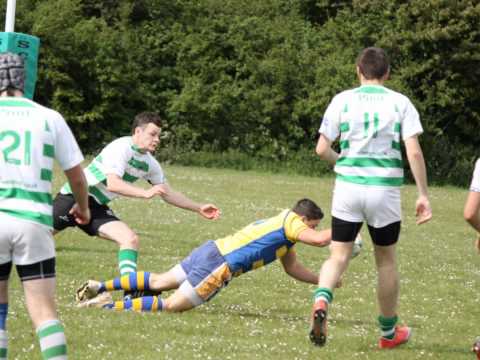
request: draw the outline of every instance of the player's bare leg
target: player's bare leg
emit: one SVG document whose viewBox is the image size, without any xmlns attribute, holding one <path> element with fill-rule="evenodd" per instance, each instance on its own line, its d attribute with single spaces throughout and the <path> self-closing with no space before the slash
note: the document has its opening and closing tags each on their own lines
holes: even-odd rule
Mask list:
<svg viewBox="0 0 480 360">
<path fill-rule="evenodd" d="M 48 352 L 55 348 L 56 353 L 59 360 L 67 359 L 67 351 L 66 340 L 63 326 L 58 319 L 56 310 L 55 299 L 55 278 L 48 278 L 46 279 L 40 279 L 24 281 L 22 282 L 25 294 L 25 300 L 28 311 L 39 339 L 40 347 L 42 352 Z"/>
<path fill-rule="evenodd" d="M 310 339 L 315 345 L 321 346 L 325 345 L 327 337 L 327 316 L 328 306 L 333 299 L 333 290 L 341 280 L 343 274 L 347 268 L 351 258 L 354 242 L 344 242 L 332 241 L 330 248 L 330 257 L 323 264 L 320 272 L 319 283 L 319 287 L 315 293 L 315 300 L 312 311 Z"/>
<path fill-rule="evenodd" d="M 392 317 L 397 314 L 397 310 L 399 291 L 399 276 L 396 264 L 396 258 L 395 245 L 383 246 L 374 245 L 375 259 L 378 273 L 377 286 L 377 296 L 381 315 L 385 317 Z"/>
</svg>

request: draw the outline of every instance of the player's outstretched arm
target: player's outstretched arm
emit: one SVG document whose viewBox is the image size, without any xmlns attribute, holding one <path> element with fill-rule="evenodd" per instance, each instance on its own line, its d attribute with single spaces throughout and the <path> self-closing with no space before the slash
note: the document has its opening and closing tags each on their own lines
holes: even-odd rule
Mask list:
<svg viewBox="0 0 480 360">
<path fill-rule="evenodd" d="M 218 219 L 221 213 L 219 209 L 215 205 L 211 204 L 201 204 L 194 201 L 189 198 L 183 194 L 179 192 L 174 190 L 168 185 L 164 184 L 165 189 L 165 193 L 161 195 L 164 200 L 168 203 L 177 207 L 199 213 L 204 218 L 213 220 Z"/>
<path fill-rule="evenodd" d="M 73 195 L 76 201 L 70 212 L 74 217 L 76 222 L 80 224 L 88 224 L 90 221 L 90 216 L 91 216 L 88 204 L 88 184 L 81 165 L 77 165 L 70 169 L 64 171 L 65 174 L 72 190 Z"/>
<path fill-rule="evenodd" d="M 116 174 L 107 174 L 107 189 L 112 192 L 116 193 L 123 196 L 138 198 L 150 199 L 155 196 L 164 194 L 166 192 L 164 184 L 155 185 L 148 189 L 144 189 L 131 184 L 125 181 Z"/>
<path fill-rule="evenodd" d="M 332 236 L 331 229 L 329 229 L 318 231 L 309 228 L 302 231 L 298 236 L 297 240 L 303 243 L 314 246 L 323 247 L 329 245 L 331 241 Z"/>
<path fill-rule="evenodd" d="M 318 280 L 318 275 L 314 273 L 308 269 L 299 262 L 298 262 L 295 250 L 292 247 L 284 256 L 280 258 L 280 260 L 286 273 L 295 279 L 304 282 L 312 284 L 318 284 L 319 278 Z"/>
<path fill-rule="evenodd" d="M 428 221 L 432 218 L 432 212 L 428 196 L 426 167 L 422 151 L 417 136 L 413 136 L 405 140 L 405 144 L 408 161 L 417 186 L 418 196 L 416 203 L 416 224 L 422 224 Z"/>
</svg>

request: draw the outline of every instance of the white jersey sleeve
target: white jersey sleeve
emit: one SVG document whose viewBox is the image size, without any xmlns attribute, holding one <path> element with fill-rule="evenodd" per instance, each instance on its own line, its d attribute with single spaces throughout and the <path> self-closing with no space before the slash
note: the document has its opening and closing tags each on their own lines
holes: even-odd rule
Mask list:
<svg viewBox="0 0 480 360">
<path fill-rule="evenodd" d="M 52 111 L 54 115 L 50 124 L 54 133 L 54 139 L 55 157 L 63 170 L 68 170 L 80 164 L 84 159 L 83 155 L 75 139 L 71 130 L 63 118 L 58 112 Z"/>
<path fill-rule="evenodd" d="M 476 192 L 480 192 L 480 157 L 476 162 L 474 171 L 473 176 L 470 187 L 470 191 Z"/>
<path fill-rule="evenodd" d="M 340 94 L 333 98 L 326 111 L 323 118 L 319 131 L 323 135 L 333 142 L 337 139 L 340 133 L 340 117 L 342 109 L 341 110 Z"/>
<path fill-rule="evenodd" d="M 162 184 L 166 183 L 166 179 L 163 170 L 158 162 L 152 156 L 152 160 L 150 166 L 150 170 L 146 176 L 145 175 L 145 179 L 149 181 L 152 185 Z"/>
<path fill-rule="evenodd" d="M 409 138 L 416 135 L 423 133 L 423 129 L 420 121 L 420 117 L 418 112 L 414 106 L 408 98 L 405 98 L 406 101 L 401 124 L 402 138 L 404 141 Z"/>
</svg>

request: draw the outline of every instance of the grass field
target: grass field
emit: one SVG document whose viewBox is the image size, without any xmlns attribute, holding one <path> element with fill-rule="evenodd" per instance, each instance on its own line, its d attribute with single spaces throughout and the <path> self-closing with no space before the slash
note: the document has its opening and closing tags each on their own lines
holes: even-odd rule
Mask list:
<svg viewBox="0 0 480 360">
<path fill-rule="evenodd" d="M 413 338 L 407 345 L 392 351 L 380 351 L 375 348 L 378 336 L 375 290 L 376 279 L 371 245 L 366 230 L 361 230 L 365 240 L 363 251 L 351 264 L 341 289 L 337 290 L 330 313 L 328 344 L 322 349 L 311 345 L 307 337 L 314 286 L 296 282 L 285 274 L 278 262 L 237 278 L 208 304 L 183 314 L 145 314 L 74 308 L 73 291 L 88 278 L 103 279 L 117 276 L 117 249 L 115 244 L 87 236 L 77 230 L 68 229 L 57 236 L 58 303 L 61 318 L 66 327 L 70 359 L 342 359 L 474 359 L 469 347 L 480 331 L 476 323 L 479 317 L 480 257 L 473 250 L 474 233 L 462 219 L 462 210 L 467 190 L 449 187 L 430 189 L 434 218 L 428 225 L 417 227 L 414 222 L 415 186 L 405 186 L 403 193 L 404 222 L 399 248 L 399 263 L 402 287 L 399 313 L 402 321 L 413 327 Z M 172 207 L 157 199 L 146 201 L 120 198 L 111 204 L 117 215 L 139 233 L 141 240 L 138 268 L 158 272 L 167 270 L 205 240 L 226 235 L 256 219 L 271 216 L 303 197 L 313 198 L 329 215 L 333 178 L 300 177 L 252 172 L 167 166 L 165 170 L 171 185 L 196 200 L 214 202 L 223 210 L 222 218 L 215 222 L 204 220 L 195 214 Z M 10 312 L 8 322 L 10 341 L 10 359 L 40 359 L 37 341 L 23 304 L 23 297 L 16 274 L 13 273 L 10 292 Z M 301 261 L 317 272 L 329 249 L 313 248 L 299 244 L 296 248 Z M 322 223 L 323 228 L 329 227 L 330 219 L 328 215 Z"/>
</svg>

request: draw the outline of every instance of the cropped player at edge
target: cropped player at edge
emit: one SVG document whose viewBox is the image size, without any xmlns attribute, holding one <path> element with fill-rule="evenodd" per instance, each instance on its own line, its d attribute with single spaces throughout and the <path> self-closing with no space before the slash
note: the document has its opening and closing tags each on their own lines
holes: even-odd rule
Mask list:
<svg viewBox="0 0 480 360">
<path fill-rule="evenodd" d="M 24 63 L 21 56 L 10 53 L 1 53 L 0 59 L 0 144 L 2 151 L 0 158 L 0 359 L 7 359 L 7 338 L 6 323 L 8 311 L 8 283 L 12 265 L 15 265 L 24 290 L 26 307 L 36 331 L 39 341 L 43 359 L 67 360 L 67 348 L 63 325 L 58 318 L 55 302 L 55 248 L 52 233 L 52 197 L 51 192 L 54 160 L 58 161 L 68 180 L 73 192 L 73 204 L 69 214 L 73 220 L 81 224 L 87 224 L 90 219 L 88 204 L 87 182 L 84 176 L 81 165 L 83 156 L 71 131 L 63 118 L 58 112 L 40 105 L 24 97 Z"/>
<path fill-rule="evenodd" d="M 136 198 L 149 199 L 159 196 L 168 203 L 177 207 L 196 212 L 208 219 L 216 219 L 221 215 L 219 210 L 214 204 L 202 204 L 195 202 L 179 192 L 174 190 L 168 185 L 163 171 L 160 165 L 153 155 L 160 142 L 160 137 L 162 122 L 158 114 L 150 112 L 143 112 L 136 116 L 132 125 L 132 135 L 119 138 L 113 141 L 102 150 L 84 170 L 89 186 L 89 204 L 92 216 L 91 220 L 88 224 L 82 225 L 77 224 L 69 214 L 74 202 L 69 185 L 65 184 L 61 189 L 54 201 L 54 229 L 58 232 L 68 227 L 77 226 L 90 236 L 98 236 L 104 239 L 115 241 L 119 245 L 118 260 L 120 275 L 136 271 L 139 239 L 136 233 L 125 223 L 118 219 L 108 205 L 111 201 L 120 196 Z M 146 190 L 133 184 L 140 179 L 146 179 L 152 186 Z"/>
<path fill-rule="evenodd" d="M 331 236 L 330 229 L 319 231 L 314 230 L 324 216 L 322 210 L 310 199 L 302 199 L 290 210 L 286 209 L 276 216 L 250 224 L 234 234 L 214 241 L 210 240 L 194 250 L 180 263 L 167 272 L 160 274 L 145 272 L 132 273 L 112 280 L 101 282 L 90 280 L 77 291 L 77 298 L 80 307 L 103 307 L 119 310 L 158 311 L 178 312 L 191 309 L 209 300 L 220 290 L 227 285 L 232 278 L 270 263 L 279 258 L 286 273 L 300 281 L 316 285 L 319 276 L 306 268 L 298 261 L 294 248 L 297 241 L 309 245 L 322 247 L 330 244 Z M 177 289 L 172 295 L 164 299 L 154 296 L 147 296 L 131 300 L 113 302 L 109 292 L 117 290 L 142 290 L 144 289 L 156 292 L 173 289 Z"/>
<path fill-rule="evenodd" d="M 470 187 L 468 195 L 465 203 L 464 212 L 464 217 L 465 219 L 477 233 L 475 243 L 475 247 L 480 255 L 480 159 L 477 159 L 475 165 Z M 478 359 L 480 359 L 480 336 L 475 342 L 472 349 L 476 354 Z"/>
</svg>

